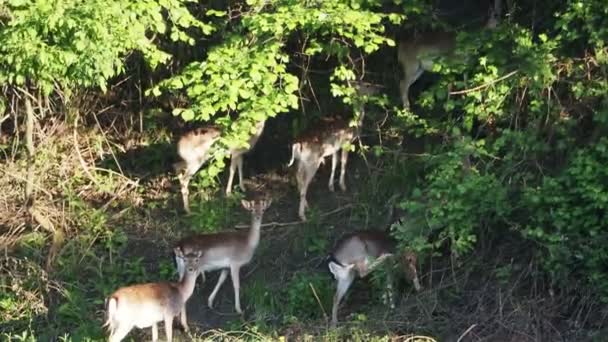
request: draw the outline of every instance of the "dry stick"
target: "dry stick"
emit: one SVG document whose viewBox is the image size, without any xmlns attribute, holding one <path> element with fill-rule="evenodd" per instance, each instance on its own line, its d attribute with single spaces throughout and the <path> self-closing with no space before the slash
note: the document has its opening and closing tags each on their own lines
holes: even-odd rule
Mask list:
<svg viewBox="0 0 608 342">
<path fill-rule="evenodd" d="M 7 171 L 0 168 L 0 172 L 1 171 L 6 175 L 10 176 L 18 180 L 24 181 L 27 182 L 27 179 L 22 176 L 15 174 L 10 173 Z M 31 185 L 39 191 L 40 191 L 44 193 L 50 198 L 52 198 L 52 194 L 42 187 L 36 184 L 33 184 Z"/>
<path fill-rule="evenodd" d="M 477 324 L 473 324 L 464 332 L 463 333 L 458 339 L 457 342 L 459 342 L 473 329 L 477 326 Z"/>
<path fill-rule="evenodd" d="M 8 252 L 8 249 L 14 245 L 18 241 L 20 236 L 24 232 L 26 227 L 25 223 L 22 223 L 17 226 L 9 229 L 7 233 L 0 235 L 0 249 L 3 249 L 5 256 Z"/>
<path fill-rule="evenodd" d="M 465 94 L 477 91 L 488 87 L 494 84 L 504 80 L 513 76 L 518 73 L 518 70 L 515 70 L 501 77 L 484 84 L 473 88 L 457 91 L 449 92 L 449 95 L 458 95 Z"/>
<path fill-rule="evenodd" d="M 27 160 L 27 176 L 25 188 L 25 194 L 26 206 L 33 204 L 32 191 L 34 179 L 34 146 L 33 141 L 34 119 L 34 113 L 30 97 L 26 96 L 25 100 L 26 114 L 26 133 L 25 140 L 26 138 Z"/>
<path fill-rule="evenodd" d="M 80 151 L 78 143 L 77 134 L 77 128 L 79 117 L 80 116 L 76 116 L 74 124 L 73 137 L 75 150 L 76 150 L 79 161 L 85 173 L 94 184 L 98 187 L 100 187 L 100 185 L 91 173 Z"/>
<path fill-rule="evenodd" d="M 130 185 L 137 186 L 139 186 L 139 180 L 134 181 L 123 174 L 120 173 L 110 169 L 107 169 L 99 167 L 93 167 L 92 169 L 96 171 L 105 172 L 109 174 L 115 175 L 121 178 Z"/>
<path fill-rule="evenodd" d="M 262 224 L 261 227 L 279 227 L 286 226 L 297 225 L 305 223 L 304 221 L 280 222 L 272 221 L 274 222 L 270 222 Z M 325 217 L 350 208 L 354 205 L 350 204 L 347 204 L 347 205 L 337 208 L 331 211 L 320 214 L 320 217 Z M 242 224 L 234 226 L 237 229 L 250 228 L 250 225 Z"/>
<path fill-rule="evenodd" d="M 119 163 L 115 154 L 114 153 L 112 146 L 106 136 L 105 132 L 101 126 L 100 122 L 98 121 L 97 114 L 94 113 L 93 115 L 97 125 L 99 128 L 103 138 L 108 146 L 108 147 L 113 158 L 121 174 L 125 174 L 124 173 Z"/>
<path fill-rule="evenodd" d="M 403 341 L 406 342 L 415 342 L 419 341 L 436 342 L 436 341 L 434 338 L 426 336 L 420 335 L 413 335 L 408 337 Z"/>
<path fill-rule="evenodd" d="M 321 302 L 313 285 L 309 281 L 309 286 L 311 289 L 315 298 L 317 301 L 323 313 L 326 322 L 328 321 L 328 317 L 326 312 Z"/>
</svg>

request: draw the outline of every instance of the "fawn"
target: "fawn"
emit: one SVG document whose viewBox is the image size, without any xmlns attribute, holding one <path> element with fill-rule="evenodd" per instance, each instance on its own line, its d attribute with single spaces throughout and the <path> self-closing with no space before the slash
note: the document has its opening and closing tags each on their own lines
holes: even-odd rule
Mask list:
<svg viewBox="0 0 608 342">
<path fill-rule="evenodd" d="M 106 300 L 107 308 L 107 322 L 103 325 L 108 327 L 110 332 L 109 342 L 120 342 L 134 327 L 143 328 L 152 327 L 152 340 L 157 342 L 158 336 L 157 322 L 164 321 L 167 341 L 172 342 L 172 330 L 173 318 L 179 314 L 181 323 L 185 331 L 189 331 L 186 315 L 186 303 L 192 294 L 194 289 L 200 266 L 201 252 L 185 253 L 180 248 L 175 248 L 174 252 L 183 262 L 185 273 L 178 282 L 161 282 L 141 284 L 124 287 L 117 290 Z"/>
<path fill-rule="evenodd" d="M 342 191 L 346 191 L 345 176 L 349 150 L 343 147 L 357 137 L 365 115 L 364 105 L 360 105 L 360 114 L 356 123 L 352 124 L 347 120 L 340 118 L 327 118 L 316 125 L 311 126 L 296 138 L 292 146 L 292 155 L 288 166 L 290 166 L 297 160 L 297 166 L 296 177 L 300 200 L 298 214 L 302 221 L 306 221 L 305 212 L 308 206 L 307 198 L 307 190 L 319 167 L 327 156 L 332 156 L 332 166 L 328 185 L 330 192 L 334 191 L 335 170 L 337 165 L 339 151 L 341 155 L 341 164 L 339 184 Z M 377 93 L 377 87 L 371 84 L 360 82 L 355 86 L 359 95 L 371 95 Z"/>
</svg>

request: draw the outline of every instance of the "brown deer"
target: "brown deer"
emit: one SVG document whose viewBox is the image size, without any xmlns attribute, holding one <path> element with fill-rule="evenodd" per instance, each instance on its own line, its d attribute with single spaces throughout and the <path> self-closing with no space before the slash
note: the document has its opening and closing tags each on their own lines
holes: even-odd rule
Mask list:
<svg viewBox="0 0 608 342">
<path fill-rule="evenodd" d="M 218 127 L 212 126 L 206 126 L 188 132 L 179 139 L 177 146 L 177 150 L 181 160 L 173 165 L 178 177 L 180 183 L 182 198 L 185 212 L 189 213 L 189 183 L 191 178 L 210 157 L 209 153 L 211 148 L 220 137 L 221 131 Z M 248 141 L 248 147 L 236 147 L 229 150 L 231 157 L 231 161 L 227 186 L 225 190 L 226 194 L 230 194 L 232 190 L 233 179 L 236 171 L 238 168 L 239 182 L 240 188 L 245 192 L 245 187 L 243 183 L 243 155 L 252 149 L 256 144 L 264 129 L 265 121 L 259 121 L 255 127 L 255 131 L 250 137 Z"/>
<path fill-rule="evenodd" d="M 107 308 L 107 320 L 104 326 L 108 326 L 110 333 L 109 342 L 120 342 L 134 327 L 143 328 L 152 327 L 152 341 L 158 341 L 158 322 L 164 321 L 167 341 L 172 342 L 172 328 L 173 318 L 179 314 L 181 323 L 185 331 L 189 331 L 186 315 L 186 303 L 192 294 L 194 289 L 200 266 L 201 252 L 185 253 L 177 247 L 174 252 L 183 261 L 184 273 L 179 282 L 163 282 L 140 284 L 121 288 L 116 291 L 106 300 Z"/>
<path fill-rule="evenodd" d="M 429 32 L 421 33 L 413 37 L 401 40 L 398 45 L 398 60 L 402 68 L 403 74 L 403 78 L 400 82 L 400 89 L 402 101 L 405 108 L 409 108 L 410 104 L 409 99 L 409 87 L 426 71 L 432 71 L 434 62 L 438 57 L 450 55 L 455 50 L 456 44 L 456 32 L 440 32 Z M 495 0 L 494 5 L 490 10 L 489 18 L 484 28 L 491 29 L 496 28 L 500 21 L 500 16 L 502 12 L 502 0 Z"/>
<path fill-rule="evenodd" d="M 208 299 L 208 306 L 212 309 L 214 299 L 225 280 L 230 270 L 234 290 L 235 308 L 238 313 L 242 313 L 239 294 L 240 284 L 239 272 L 241 267 L 251 261 L 260 239 L 260 229 L 264 212 L 271 205 L 271 200 L 247 201 L 243 200 L 242 204 L 245 209 L 251 212 L 251 227 L 249 232 L 226 232 L 189 236 L 184 238 L 177 244 L 178 248 L 186 253 L 198 253 L 202 254 L 200 265 L 201 277 L 205 282 L 204 272 L 222 269 L 217 284 Z M 177 253 L 175 257 L 179 276 L 184 276 L 186 263 Z"/>
<path fill-rule="evenodd" d="M 379 231 L 359 231 L 347 235 L 338 241 L 329 257 L 329 261 L 328 266 L 330 271 L 334 276 L 337 281 L 337 289 L 333 301 L 331 326 L 335 328 L 338 318 L 338 308 L 341 301 L 357 275 L 362 278 L 371 272 L 379 265 L 389 258 L 393 257 L 397 253 L 396 246 L 396 241 L 385 232 Z M 416 266 L 417 260 L 416 256 L 413 252 L 405 251 L 402 255 L 406 274 L 413 283 L 416 290 L 419 291 L 422 289 L 417 274 Z M 391 305 L 393 307 L 392 292 L 389 292 Z M 388 287 L 392 289 L 390 281 Z"/>
<path fill-rule="evenodd" d="M 300 199 L 298 215 L 302 221 L 306 220 L 305 212 L 308 207 L 307 196 L 307 190 L 319 167 L 324 161 L 325 157 L 332 156 L 331 172 L 328 185 L 330 192 L 334 191 L 335 172 L 338 160 L 338 153 L 341 152 L 341 164 L 339 184 L 342 191 L 346 191 L 345 176 L 349 150 L 344 148 L 347 144 L 352 142 L 358 135 L 365 114 L 363 106 L 361 106 L 358 121 L 353 125 L 348 121 L 341 118 L 326 118 L 316 125 L 311 126 L 296 138 L 292 146 L 292 155 L 288 166 L 290 166 L 297 160 L 296 178 Z M 370 95 L 377 92 L 377 86 L 360 82 L 355 87 L 360 95 Z"/>
</svg>

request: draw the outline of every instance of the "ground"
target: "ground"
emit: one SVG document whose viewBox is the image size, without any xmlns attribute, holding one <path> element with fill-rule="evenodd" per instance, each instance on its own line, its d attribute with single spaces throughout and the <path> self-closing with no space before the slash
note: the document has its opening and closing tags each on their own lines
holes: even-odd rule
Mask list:
<svg viewBox="0 0 608 342">
<path fill-rule="evenodd" d="M 100 136 L 81 134 L 79 152 L 89 167 L 97 165 L 98 182 L 112 184 L 110 191 L 98 192 L 83 171 L 71 137 L 64 141 L 43 141 L 39 146 L 52 147 L 53 151 L 41 150 L 56 159 L 55 164 L 44 161 L 38 175 L 42 182 L 52 181 L 45 191 L 61 200 L 49 200 L 41 195 L 35 208 L 58 226 L 62 226 L 66 239 L 58 243 L 56 255 L 47 271 L 53 284 L 63 291 L 32 292 L 42 306 L 48 305 L 48 317 L 54 317 L 55 331 L 77 335 L 84 321 L 91 326 L 83 334 L 99 334 L 104 314 L 102 297 L 117 288 L 134 282 L 176 279 L 171 245 L 190 233 L 249 228 L 248 213 L 240 207 L 238 199 L 256 193 L 265 193 L 273 198 L 273 204 L 265 214 L 260 245 L 252 262 L 241 270 L 241 301 L 244 311 L 242 316 L 235 313 L 231 281 L 227 280 L 216 298 L 214 310 L 207 307 L 207 298 L 217 280 L 218 272 L 209 273 L 205 285 L 199 281 L 188 306 L 189 323 L 194 336 L 225 340 L 247 338 L 261 340 L 285 336 L 290 340 L 331 339 L 327 323 L 335 284 L 323 261 L 337 239 L 355 229 L 387 229 L 398 212 L 391 209 L 394 203 L 380 190 L 377 174 L 384 168 L 380 160 L 352 152 L 347 173 L 347 191 L 331 193 L 326 189 L 330 163 L 323 165 L 313 181 L 309 193 L 311 208 L 308 223 L 300 222 L 297 215 L 298 197 L 292 172 L 286 165 L 289 150 L 273 153 L 262 148 L 254 150 L 245 160 L 248 192 L 226 197 L 221 186 L 215 191 L 200 191 L 199 179 L 192 183 L 192 215 L 184 214 L 176 177 L 170 170 L 172 144 L 141 144 L 136 148 L 102 158 L 94 143 Z M 593 314 L 598 303 L 582 301 L 572 307 L 563 302 L 558 288 L 549 293 L 538 272 L 525 258 L 530 247 L 512 244 L 509 236 L 502 236 L 503 241 L 489 241 L 481 237 L 475 253 L 454 259 L 445 251 L 422 254 L 419 259 L 419 273 L 424 290 L 418 294 L 403 277 L 397 282 L 398 304 L 393 311 L 381 301 L 384 277 L 381 271 L 354 283 L 340 310 L 340 334 L 333 339 L 370 340 L 369 334 L 400 340 L 397 336 L 428 336 L 442 341 L 480 341 L 593 340 L 593 335 L 580 326 L 602 328 L 603 316 Z M 15 205 L 13 215 L 7 216 L 6 226 L 23 235 L 25 253 L 42 265 L 47 261 L 49 240 L 37 240 L 45 230 L 40 223 L 31 231 L 16 223 L 27 220 L 26 212 Z M 57 179 L 65 180 L 79 191 L 58 190 Z M 131 332 L 137 340 L 151 337 L 148 329 Z M 0 328 L 10 331 L 22 321 L 9 321 Z M 7 185 L 4 196 L 18 198 L 19 194 Z M 17 174 L 18 163 L 8 163 L 6 172 Z M 75 216 L 62 215 L 58 208 L 72 211 Z M 125 243 L 117 242 L 123 232 L 128 238 Z M 115 158 L 121 169 L 106 162 Z M 103 172 L 107 168 L 116 169 L 117 174 Z M 64 165 L 59 170 L 48 165 Z"/>
</svg>

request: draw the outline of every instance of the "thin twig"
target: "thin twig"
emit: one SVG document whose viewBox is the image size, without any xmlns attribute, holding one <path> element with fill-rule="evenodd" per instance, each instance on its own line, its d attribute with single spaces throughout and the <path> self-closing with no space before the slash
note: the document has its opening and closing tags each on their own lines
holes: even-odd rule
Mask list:
<svg viewBox="0 0 608 342">
<path fill-rule="evenodd" d="M 328 317 L 326 312 L 321 302 L 313 285 L 309 281 L 309 286 L 311 289 L 313 293 L 313 294 L 317 301 L 323 313 L 323 315 L 326 321 L 328 320 Z"/>
<path fill-rule="evenodd" d="M 85 173 L 94 184 L 98 187 L 100 187 L 100 185 L 91 173 L 80 151 L 78 143 L 77 134 L 77 126 L 79 118 L 77 115 L 74 124 L 73 137 L 75 150 L 76 150 L 79 161 Z"/>
<path fill-rule="evenodd" d="M 139 186 L 139 180 L 134 181 L 123 174 L 120 173 L 113 170 L 99 167 L 93 167 L 94 170 L 98 172 L 106 172 L 110 174 L 115 175 L 125 180 L 129 185 L 133 185 L 135 187 Z"/>
<path fill-rule="evenodd" d="M 261 227 L 279 227 L 297 225 L 302 224 L 307 222 L 305 221 L 280 222 L 272 221 L 274 222 L 270 222 L 262 224 Z M 328 212 L 323 213 L 318 216 L 322 217 L 326 217 L 352 207 L 352 204 L 347 204 L 347 205 L 340 207 Z M 250 224 L 242 224 L 234 226 L 237 229 L 250 228 Z"/>
<path fill-rule="evenodd" d="M 465 94 L 477 91 L 488 87 L 494 84 L 504 80 L 513 76 L 518 73 L 518 70 L 515 70 L 501 77 L 484 84 L 473 88 L 457 91 L 455 91 L 449 92 L 449 95 L 458 95 Z"/>
<path fill-rule="evenodd" d="M 13 174 L 1 168 L 0 167 L 0 171 L 1 171 L 6 175 L 10 176 L 18 180 L 24 181 L 28 181 L 24 177 L 17 174 Z M 44 193 L 51 198 L 53 197 L 53 195 L 45 189 L 39 185 L 37 184 L 33 184 L 34 187 L 38 190 Z"/>
<path fill-rule="evenodd" d="M 461 334 L 457 341 L 458 342 L 459 342 L 473 329 L 477 326 L 477 324 L 473 324 L 462 334 Z"/>
</svg>

